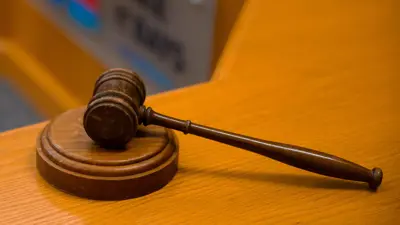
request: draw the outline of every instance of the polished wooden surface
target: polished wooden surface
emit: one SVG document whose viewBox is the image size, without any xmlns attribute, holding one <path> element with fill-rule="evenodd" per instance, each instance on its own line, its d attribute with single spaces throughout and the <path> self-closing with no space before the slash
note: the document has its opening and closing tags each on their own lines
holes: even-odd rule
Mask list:
<svg viewBox="0 0 400 225">
<path fill-rule="evenodd" d="M 115 202 L 89 201 L 58 192 L 45 183 L 35 170 L 35 141 L 44 123 L 0 134 L 0 222 L 5 223 L 40 223 L 51 222 L 61 224 L 69 223 L 94 224 L 98 223 L 157 224 L 394 224 L 400 212 L 400 144 L 398 136 L 400 107 L 398 103 L 400 83 L 398 62 L 399 44 L 399 9 L 397 1 L 278 1 L 250 0 L 245 3 L 243 11 L 216 71 L 212 82 L 150 97 L 146 101 L 160 112 L 182 118 L 189 118 L 194 122 L 229 130 L 264 139 L 301 145 L 323 150 L 366 166 L 380 165 L 386 175 L 378 193 L 369 192 L 357 185 L 308 173 L 257 155 L 193 136 L 178 135 L 180 146 L 180 169 L 174 179 L 160 191 L 139 199 Z M 261 122 L 253 118 L 264 118 Z"/>
</svg>

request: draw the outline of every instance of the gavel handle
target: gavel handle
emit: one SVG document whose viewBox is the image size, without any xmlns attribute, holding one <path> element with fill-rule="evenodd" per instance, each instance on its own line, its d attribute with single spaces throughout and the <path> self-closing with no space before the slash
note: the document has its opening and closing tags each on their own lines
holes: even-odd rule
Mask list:
<svg viewBox="0 0 400 225">
<path fill-rule="evenodd" d="M 382 181 L 383 173 L 380 168 L 374 168 L 371 170 L 341 158 L 328 154 L 307 148 L 291 145 L 268 141 L 229 132 L 193 123 L 189 120 L 182 120 L 163 115 L 153 111 L 150 107 L 146 108 L 142 105 L 141 112 L 142 124 L 147 125 L 153 124 L 180 131 L 186 134 L 190 133 L 198 136 L 240 148 L 262 155 L 281 162 L 304 170 L 327 176 L 349 180 L 364 182 L 368 183 L 370 188 L 374 190 L 378 188 Z"/>
</svg>

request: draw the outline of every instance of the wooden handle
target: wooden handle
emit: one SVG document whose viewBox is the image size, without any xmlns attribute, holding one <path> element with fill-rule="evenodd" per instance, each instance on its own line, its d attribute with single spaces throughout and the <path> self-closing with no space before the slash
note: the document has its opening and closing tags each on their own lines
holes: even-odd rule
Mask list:
<svg viewBox="0 0 400 225">
<path fill-rule="evenodd" d="M 382 182 L 383 174 L 381 168 L 374 168 L 371 170 L 346 160 L 329 154 L 302 147 L 274 142 L 258 139 L 217 129 L 192 123 L 190 120 L 182 120 L 163 115 L 153 111 L 150 107 L 141 106 L 140 113 L 141 122 L 145 125 L 153 124 L 181 131 L 186 134 L 192 134 L 209 139 L 240 148 L 262 155 L 281 162 L 298 168 L 319 174 L 342 179 L 365 182 L 368 183 L 371 189 L 376 190 Z"/>
</svg>

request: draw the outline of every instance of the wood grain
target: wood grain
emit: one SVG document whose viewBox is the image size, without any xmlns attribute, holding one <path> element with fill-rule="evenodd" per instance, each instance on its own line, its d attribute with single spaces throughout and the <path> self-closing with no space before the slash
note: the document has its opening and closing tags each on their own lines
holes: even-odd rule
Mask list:
<svg viewBox="0 0 400 225">
<path fill-rule="evenodd" d="M 382 185 L 377 193 L 372 193 L 354 184 L 307 173 L 257 155 L 193 136 L 178 134 L 180 145 L 180 168 L 175 179 L 160 191 L 139 199 L 115 202 L 88 201 L 58 192 L 47 185 L 37 174 L 35 166 L 35 139 L 45 124 L 40 124 L 0 134 L 0 222 L 6 224 L 14 223 L 91 224 L 332 224 L 395 224 L 400 212 L 400 165 L 400 142 L 398 136 L 400 107 L 398 103 L 400 83 L 399 71 L 399 7 L 395 1 L 280 1 L 248 0 L 215 72 L 218 78 L 211 82 L 149 97 L 146 103 L 159 112 L 207 125 L 264 139 L 301 145 L 317 149 L 351 160 L 368 167 L 380 166 L 385 174 Z M 253 118 L 264 118 L 261 122 Z"/>
<path fill-rule="evenodd" d="M 63 191 L 79 197 L 96 200 L 122 200 L 140 197 L 161 189 L 172 180 L 178 170 L 179 146 L 173 131 L 159 126 L 153 126 L 145 127 L 140 125 L 137 129 L 137 136 L 122 148 L 108 148 L 107 150 L 96 144 L 89 137 L 83 127 L 83 117 L 86 107 L 71 109 L 55 118 L 46 126 L 38 139 L 36 153 L 36 166 L 41 176 L 51 185 Z"/>
</svg>

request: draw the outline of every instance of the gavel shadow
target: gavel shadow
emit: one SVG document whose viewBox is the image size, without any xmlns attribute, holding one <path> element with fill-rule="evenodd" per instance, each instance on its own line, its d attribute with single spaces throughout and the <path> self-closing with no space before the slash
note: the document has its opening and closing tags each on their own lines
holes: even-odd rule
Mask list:
<svg viewBox="0 0 400 225">
<path fill-rule="evenodd" d="M 302 187 L 311 188 L 333 189 L 362 190 L 369 190 L 368 186 L 364 183 L 344 180 L 322 176 L 314 175 L 283 174 L 260 172 L 219 170 L 203 169 L 184 166 L 179 168 L 179 172 L 185 175 L 198 175 L 215 176 L 229 178 L 250 180 L 252 181 L 277 183 L 286 185 Z"/>
</svg>

